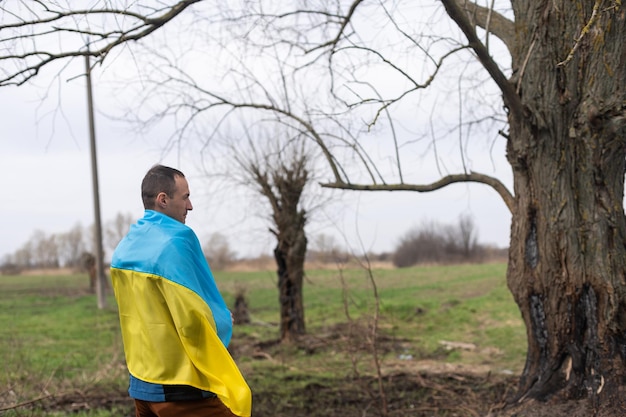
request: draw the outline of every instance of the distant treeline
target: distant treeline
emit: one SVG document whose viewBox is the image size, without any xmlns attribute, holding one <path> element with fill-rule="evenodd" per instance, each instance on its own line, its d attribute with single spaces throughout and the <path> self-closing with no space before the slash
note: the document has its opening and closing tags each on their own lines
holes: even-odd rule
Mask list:
<svg viewBox="0 0 626 417">
<path fill-rule="evenodd" d="M 462 215 L 456 225 L 448 225 L 430 221 L 409 229 L 399 240 L 392 252 L 366 254 L 369 261 L 390 263 L 396 267 L 406 267 L 421 264 L 479 263 L 494 260 L 506 260 L 508 250 L 478 243 L 478 232 L 471 217 Z M 87 228 L 77 225 L 67 232 L 58 234 L 47 234 L 42 231 L 35 231 L 30 239 L 22 247 L 12 254 L 4 257 L 0 264 L 0 274 L 18 274 L 23 270 L 41 269 L 70 268 L 79 271 L 88 269 L 88 260 L 93 259 L 93 232 L 91 227 Z M 347 263 L 356 258 L 363 258 L 363 254 L 354 253 L 344 248 L 331 235 L 321 234 L 311 239 L 307 253 L 307 261 L 319 264 L 330 264 Z M 226 237 L 219 233 L 213 233 L 202 247 L 212 269 L 219 270 L 227 268 L 241 262 L 254 263 L 252 259 L 240 260 L 231 247 Z M 103 232 L 105 251 L 112 251 L 127 231 L 133 220 L 130 215 L 118 214 L 115 219 L 103 225 Z M 259 254 L 258 259 L 267 262 L 268 254 Z"/>
</svg>

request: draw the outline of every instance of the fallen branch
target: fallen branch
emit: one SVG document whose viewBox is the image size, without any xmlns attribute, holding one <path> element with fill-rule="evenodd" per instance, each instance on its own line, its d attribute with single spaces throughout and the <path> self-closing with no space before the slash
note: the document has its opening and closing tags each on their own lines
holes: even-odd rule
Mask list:
<svg viewBox="0 0 626 417">
<path fill-rule="evenodd" d="M 0 408 L 0 412 L 19 408 L 38 402 L 54 396 L 56 394 L 48 394 L 37 398 L 26 401 L 13 405 Z"/>
</svg>

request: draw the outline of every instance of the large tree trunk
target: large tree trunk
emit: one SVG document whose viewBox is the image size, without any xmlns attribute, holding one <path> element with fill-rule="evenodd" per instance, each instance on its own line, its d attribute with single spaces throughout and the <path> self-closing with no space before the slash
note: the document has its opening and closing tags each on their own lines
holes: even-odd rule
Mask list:
<svg viewBox="0 0 626 417">
<path fill-rule="evenodd" d="M 305 327 L 303 297 L 303 288 L 304 266 L 307 247 L 307 241 L 305 227 L 307 219 L 305 210 L 300 208 L 300 201 L 304 188 L 308 181 L 307 158 L 306 154 L 295 154 L 288 161 L 288 165 L 281 164 L 271 169 L 271 174 L 262 173 L 257 168 L 253 168 L 255 180 L 261 187 L 261 193 L 269 199 L 273 212 L 272 216 L 275 227 L 272 231 L 276 237 L 277 243 L 274 252 L 277 268 L 280 312 L 280 338 L 282 342 L 294 341 L 300 335 L 305 334 Z"/>
<path fill-rule="evenodd" d="M 512 220 L 508 284 L 520 309 L 527 328 L 528 352 L 517 398 L 549 399 L 554 397 L 581 398 L 588 396 L 605 404 L 616 404 L 626 398 L 623 386 L 626 376 L 626 225 L 624 213 L 625 135 L 624 125 L 626 65 L 624 12 L 609 9 L 616 2 L 604 1 L 597 15 L 599 19 L 579 42 L 572 59 L 563 64 L 584 28 L 592 19 L 594 0 L 513 1 L 516 16 L 517 30 L 519 50 L 512 53 L 516 85 L 527 112 L 523 121 L 510 116 L 510 134 L 507 157 L 513 169 L 516 200 Z"/>
<path fill-rule="evenodd" d="M 307 246 L 305 227 L 307 219 L 305 210 L 300 208 L 302 194 L 309 178 L 308 163 L 308 156 L 302 147 L 293 149 L 282 148 L 276 153 L 278 160 L 265 159 L 263 167 L 258 161 L 240 161 L 241 166 L 248 171 L 254 181 L 260 188 L 260 193 L 269 200 L 272 210 L 272 217 L 275 228 L 269 229 L 276 237 L 277 243 L 274 254 L 277 267 L 280 313 L 280 339 L 284 342 L 295 340 L 300 335 L 305 333 L 303 294 L 304 265 Z"/>
<path fill-rule="evenodd" d="M 300 335 L 305 334 L 305 327 L 303 297 L 303 287 L 304 267 L 307 245 L 307 240 L 304 228 L 306 223 L 306 212 L 298 209 L 300 198 L 307 176 L 305 171 L 293 170 L 284 170 L 281 176 L 274 176 L 274 184 L 279 191 L 281 204 L 276 206 L 281 208 L 276 209 L 273 216 L 277 229 L 276 233 L 277 243 L 274 254 L 277 265 L 280 312 L 280 339 L 284 342 L 294 341 Z M 299 175 L 293 174 L 300 171 Z"/>
<path fill-rule="evenodd" d="M 303 228 L 300 230 L 294 230 L 292 235 L 293 239 L 279 239 L 279 242 L 274 251 L 275 258 L 277 266 L 280 312 L 280 335 L 281 341 L 287 342 L 296 340 L 299 335 L 305 334 L 305 326 L 303 300 L 303 288 L 304 264 L 307 244 L 307 240 Z"/>
</svg>

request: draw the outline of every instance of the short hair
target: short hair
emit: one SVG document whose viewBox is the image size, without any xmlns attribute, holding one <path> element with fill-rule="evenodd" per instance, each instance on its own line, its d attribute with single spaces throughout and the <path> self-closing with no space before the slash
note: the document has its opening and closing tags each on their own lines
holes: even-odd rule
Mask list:
<svg viewBox="0 0 626 417">
<path fill-rule="evenodd" d="M 183 173 L 177 169 L 157 164 L 152 167 L 146 174 L 141 185 L 141 193 L 143 204 L 145 209 L 155 209 L 155 199 L 158 194 L 162 192 L 166 193 L 170 198 L 176 191 L 176 185 L 175 178 L 178 176 L 183 178 L 185 177 Z"/>
</svg>

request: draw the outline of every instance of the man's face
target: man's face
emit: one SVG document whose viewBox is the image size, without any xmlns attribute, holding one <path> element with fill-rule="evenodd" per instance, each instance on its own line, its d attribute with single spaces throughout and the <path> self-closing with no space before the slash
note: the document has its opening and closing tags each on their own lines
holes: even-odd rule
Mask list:
<svg viewBox="0 0 626 417">
<path fill-rule="evenodd" d="M 165 195 L 164 201 L 165 203 L 160 211 L 165 214 L 183 223 L 185 223 L 187 212 L 193 209 L 190 199 L 190 195 L 188 183 L 185 177 L 175 176 L 176 190 L 172 196 Z"/>
</svg>

